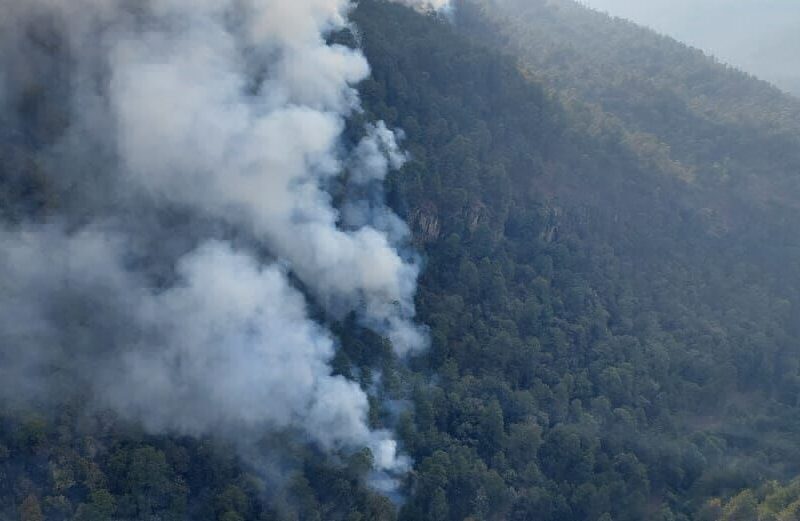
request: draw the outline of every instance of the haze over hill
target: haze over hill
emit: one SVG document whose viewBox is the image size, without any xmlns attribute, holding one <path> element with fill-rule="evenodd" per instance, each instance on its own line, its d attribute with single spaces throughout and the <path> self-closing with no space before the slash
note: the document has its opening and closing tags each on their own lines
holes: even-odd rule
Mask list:
<svg viewBox="0 0 800 521">
<path fill-rule="evenodd" d="M 645 25 L 688 44 L 699 48 L 725 62 L 773 83 L 783 89 L 800 96 L 800 2 L 787 0 L 582 0 L 585 5 Z"/>
<path fill-rule="evenodd" d="M 800 100 L 655 32 L 565 0 L 457 0 L 445 17 L 431 11 L 443 0 L 225 0 L 78 0 L 1 0 L 0 58 L 0 521 L 784 521 L 800 519 L 800 110 Z"/>
</svg>

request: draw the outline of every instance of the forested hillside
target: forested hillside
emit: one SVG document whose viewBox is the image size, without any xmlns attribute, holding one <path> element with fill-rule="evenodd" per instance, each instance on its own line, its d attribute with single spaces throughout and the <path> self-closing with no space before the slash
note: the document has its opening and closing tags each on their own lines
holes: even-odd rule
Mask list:
<svg viewBox="0 0 800 521">
<path fill-rule="evenodd" d="M 800 169 L 797 144 L 800 131 L 800 101 L 757 79 L 718 63 L 698 51 L 621 19 L 615 19 L 583 7 L 571 0 L 519 2 L 515 0 L 464 1 L 458 10 L 460 23 L 471 35 L 507 52 L 517 58 L 526 75 L 543 82 L 568 104 L 578 102 L 595 125 L 611 127 L 644 154 L 660 157 L 674 166 L 681 174 L 707 186 L 720 186 L 736 191 L 740 189 L 750 198 L 776 196 L 762 193 L 767 182 L 783 182 L 797 190 L 794 174 Z"/>
<path fill-rule="evenodd" d="M 418 163 L 422 185 L 416 195 L 400 183 L 431 256 L 421 302 L 434 331 L 433 368 L 453 378 L 430 403 L 437 428 L 463 451 L 473 438 L 477 454 L 514 492 L 484 512 L 526 519 L 633 519 L 692 513 L 695 499 L 725 493 L 774 473 L 788 475 L 798 472 L 792 438 L 797 422 L 796 327 L 796 242 L 791 231 L 798 215 L 788 205 L 765 204 L 761 193 L 704 179 L 703 164 L 682 159 L 678 167 L 694 175 L 676 175 L 672 164 L 626 137 L 629 129 L 602 115 L 586 116 L 593 98 L 564 104 L 557 87 L 514 69 L 525 60 L 501 59 L 466 43 L 490 28 L 462 24 L 453 30 L 462 40 L 446 55 L 441 43 L 445 29 L 434 29 L 404 57 L 401 44 L 385 45 L 398 55 L 383 83 L 388 98 L 395 83 L 398 99 L 389 108 L 406 119 L 410 142 L 422 120 L 451 131 L 449 141 L 427 134 L 421 151 L 409 145 Z M 797 152 L 782 139 L 747 131 L 748 139 L 764 139 L 783 153 L 759 154 L 760 167 L 736 162 L 734 168 L 770 187 L 770 195 L 788 198 L 769 178 L 794 179 L 786 160 Z M 500 445 L 486 448 L 485 427 L 503 416 Z M 424 70 L 431 83 L 393 78 L 406 67 Z M 461 482 L 442 487 L 451 509 L 464 496 Z M 740 153 L 739 142 L 715 134 L 731 156 Z M 442 458 L 455 449 L 432 445 L 430 458 Z M 691 135 L 695 126 L 674 124 L 671 133 Z M 367 20 L 362 20 L 368 53 L 374 53 Z M 370 54 L 380 80 L 382 58 Z M 467 517 L 474 507 L 463 507 L 452 518 Z M 425 90 L 438 94 L 431 103 L 422 102 Z M 478 409 L 466 417 L 454 404 Z M 530 18 L 531 32 L 537 35 L 540 22 Z M 510 446 L 531 442 L 518 455 Z M 709 75 L 723 74 L 708 60 Z M 642 97 L 657 105 L 666 96 Z M 424 64 L 442 52 L 437 66 Z M 696 139 L 698 157 L 707 143 Z M 433 486 L 422 486 L 421 493 L 432 494 Z"/>
<path fill-rule="evenodd" d="M 282 478 L 274 481 L 228 444 L 212 437 L 152 436 L 112 414 L 85 414 L 80 390 L 53 411 L 33 406 L 3 406 L 0 424 L 0 518 L 28 520 L 378 520 L 425 521 L 503 520 L 572 521 L 790 519 L 797 513 L 800 437 L 800 189 L 800 105 L 771 88 L 666 39 L 564 2 L 459 2 L 452 20 L 377 0 L 362 0 L 353 14 L 356 30 L 331 35 L 333 41 L 363 47 L 373 74 L 358 86 L 364 110 L 350 119 L 345 138 L 357 143 L 363 123 L 381 120 L 404 131 L 410 161 L 386 180 L 389 205 L 408 222 L 424 265 L 416 304 L 432 340 L 430 350 L 403 361 L 352 316 L 327 321 L 341 341 L 332 366 L 370 391 L 370 426 L 392 428 L 414 465 L 391 500 L 376 491 L 369 475 L 374 456 L 367 451 L 327 454 L 288 433 L 271 435 L 258 446 Z M 40 220 L 70 204 L 73 187 L 61 185 L 40 150 L 63 130 L 64 109 L 34 86 L 19 103 L 13 130 L 0 133 L 0 181 L 3 218 L 12 223 L 25 216 Z M 332 186 L 336 201 L 346 189 Z"/>
</svg>

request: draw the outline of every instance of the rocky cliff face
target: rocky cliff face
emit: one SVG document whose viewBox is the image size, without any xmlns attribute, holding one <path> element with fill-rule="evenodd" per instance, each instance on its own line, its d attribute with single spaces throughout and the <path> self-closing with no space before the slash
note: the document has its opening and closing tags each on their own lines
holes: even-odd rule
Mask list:
<svg viewBox="0 0 800 521">
<path fill-rule="evenodd" d="M 423 243 L 428 243 L 436 241 L 439 237 L 441 233 L 441 224 L 438 209 L 432 202 L 426 202 L 411 212 L 409 220 L 410 225 L 415 237 Z"/>
</svg>

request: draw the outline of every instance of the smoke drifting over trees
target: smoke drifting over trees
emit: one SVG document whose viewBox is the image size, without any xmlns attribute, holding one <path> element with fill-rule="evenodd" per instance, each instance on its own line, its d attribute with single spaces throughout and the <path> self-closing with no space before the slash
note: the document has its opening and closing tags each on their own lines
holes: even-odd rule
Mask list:
<svg viewBox="0 0 800 521">
<path fill-rule="evenodd" d="M 331 372 L 335 338 L 310 316 L 304 292 L 334 318 L 354 311 L 365 326 L 387 336 L 400 356 L 426 348 L 426 332 L 414 322 L 414 295 L 419 268 L 412 256 L 401 254 L 408 233 L 404 224 L 380 202 L 380 184 L 389 168 L 399 168 L 405 160 L 394 133 L 380 121 L 363 129 L 361 141 L 348 149 L 342 138 L 346 118 L 360 109 L 354 85 L 369 75 L 369 66 L 360 51 L 326 42 L 328 34 L 347 28 L 350 3 L 344 0 L 238 1 L 155 0 L 143 3 L 83 0 L 79 2 L 3 0 L 0 94 L 5 123 L 44 150 L 41 169 L 71 196 L 57 205 L 58 213 L 4 230 L 0 265 L 5 273 L 0 330 L 3 394 L 7 400 L 43 399 L 62 392 L 55 374 L 83 380 L 93 391 L 97 407 L 108 407 L 156 432 L 210 434 L 289 428 L 300 430 L 323 449 L 371 447 L 377 470 L 402 471 L 407 465 L 390 434 L 367 427 L 368 399 L 359 385 Z M 25 122 L 36 116 L 18 110 L 33 95 L 61 108 L 39 116 L 63 115 L 63 119 L 45 122 L 46 135 L 25 135 Z M 361 187 L 347 191 L 371 196 L 335 204 L 327 188 L 336 182 Z"/>
<path fill-rule="evenodd" d="M 0 0 L 0 84 L 0 520 L 434 521 L 495 520 L 679 521 L 778 518 L 798 512 L 800 463 L 800 307 L 800 102 L 673 40 L 566 0 L 459 0 L 445 16 L 430 16 L 431 4 L 360 0 L 354 8 L 337 0 L 108 0 L 98 1 Z"/>
</svg>

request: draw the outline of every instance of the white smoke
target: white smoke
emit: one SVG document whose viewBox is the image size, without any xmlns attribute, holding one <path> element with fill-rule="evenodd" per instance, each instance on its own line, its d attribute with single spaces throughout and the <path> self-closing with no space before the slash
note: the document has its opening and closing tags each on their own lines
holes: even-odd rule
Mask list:
<svg viewBox="0 0 800 521">
<path fill-rule="evenodd" d="M 7 276 L 0 292 L 0 305 L 6 312 L 1 322 L 6 359 L 0 370 L 5 385 L 13 385 L 15 393 L 43 393 L 57 390 L 39 388 L 52 362 L 73 373 L 91 367 L 97 406 L 111 407 L 126 417 L 138 420 L 151 432 L 177 432 L 199 435 L 212 432 L 234 435 L 266 429 L 300 429 L 325 449 L 371 447 L 378 470 L 404 471 L 406 464 L 388 433 L 367 429 L 368 401 L 357 384 L 331 374 L 328 364 L 335 350 L 331 336 L 308 317 L 303 296 L 288 284 L 286 271 L 273 265 L 259 265 L 252 257 L 220 242 L 209 241 L 181 259 L 177 268 L 178 282 L 164 291 L 149 286 L 136 274 L 124 269 L 124 240 L 109 231 L 91 229 L 69 237 L 54 228 L 36 229 L 3 234 L 4 253 L 0 259 L 0 267 Z M 97 344 L 112 341 L 104 352 L 96 352 Z"/>
<path fill-rule="evenodd" d="M 402 260 L 386 236 L 369 225 L 347 232 L 337 227 L 340 217 L 322 186 L 326 179 L 343 171 L 336 147 L 343 127 L 343 117 L 358 106 L 352 85 L 365 78 L 369 68 L 360 52 L 324 43 L 324 31 L 343 27 L 347 2 L 251 2 L 244 46 L 259 48 L 266 76 L 259 92 L 243 98 L 246 81 L 246 56 L 241 56 L 241 41 L 222 24 L 219 5 L 182 5 L 176 0 L 167 3 L 179 13 L 191 12 L 192 23 L 182 23 L 179 30 L 169 27 L 166 34 L 152 33 L 115 43 L 112 51 L 110 99 L 119 124 L 120 152 L 131 181 L 166 199 L 193 206 L 253 230 L 326 305 L 359 309 L 368 323 L 387 330 L 400 354 L 424 348 L 424 335 L 408 334 L 418 268 Z M 380 122 L 357 150 L 356 177 L 382 178 L 390 166 L 401 165 L 392 133 Z"/>
<path fill-rule="evenodd" d="M 422 11 L 445 11 L 451 8 L 451 4 L 450 0 L 392 0 L 394 1 Z"/>
<path fill-rule="evenodd" d="M 114 378 L 101 387 L 109 391 L 105 399 L 118 410 L 132 409 L 130 416 L 143 419 L 146 426 L 155 431 L 167 429 L 196 434 L 232 429 L 249 431 L 254 429 L 299 427 L 324 448 L 359 445 L 371 447 L 381 470 L 400 470 L 404 463 L 397 455 L 395 442 L 385 432 L 370 432 L 366 425 L 368 406 L 366 395 L 358 385 L 341 377 L 331 376 L 328 362 L 333 355 L 333 341 L 326 332 L 309 320 L 302 295 L 288 284 L 285 271 L 275 266 L 259 266 L 250 256 L 234 251 L 227 244 L 210 242 L 182 259 L 178 268 L 180 283 L 161 294 L 147 297 L 139 308 L 145 329 L 163 334 L 163 345 L 156 348 L 137 346 L 126 353 L 118 372 L 107 371 Z M 132 400 L 129 392 L 132 388 L 139 391 Z M 154 411 L 152 403 L 162 403 Z"/>
<path fill-rule="evenodd" d="M 327 34 L 347 28 L 350 2 L 343 0 L 152 0 L 133 8 L 125 1 L 0 0 L 7 31 L 43 15 L 57 22 L 71 67 L 71 131 L 53 148 L 79 165 L 93 165 L 91 142 L 104 149 L 103 181 L 124 204 L 125 214 L 114 215 L 113 202 L 105 202 L 113 226 L 92 225 L 77 233 L 33 226 L 4 233 L 0 268 L 12 276 L 2 286 L 1 376 L 40 391 L 50 365 L 85 376 L 100 402 L 155 432 L 224 433 L 244 429 L 299 429 L 324 449 L 371 447 L 377 469 L 399 471 L 407 466 L 389 433 L 367 428 L 368 397 L 356 383 L 330 374 L 335 342 L 327 331 L 308 317 L 304 295 L 289 282 L 292 275 L 333 317 L 354 310 L 364 325 L 388 337 L 399 356 L 424 349 L 428 338 L 413 319 L 418 265 L 397 253 L 408 232 L 403 222 L 375 198 L 347 200 L 338 211 L 325 187 L 343 173 L 354 187 L 380 183 L 390 169 L 400 168 L 405 160 L 394 133 L 381 121 L 368 126 L 361 142 L 348 152 L 340 139 L 347 116 L 360 109 L 355 85 L 370 73 L 364 56 L 357 50 L 326 43 Z M 173 275 L 167 285 L 154 284 L 141 267 L 141 247 L 164 238 L 136 220 L 154 208 L 179 209 L 253 237 L 259 248 L 235 247 L 197 229 L 194 246 L 170 259 Z M 86 172 L 69 172 L 81 190 L 92 192 Z M 4 62 L 10 62 L 19 45 L 2 48 Z"/>
</svg>

